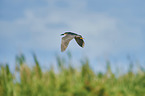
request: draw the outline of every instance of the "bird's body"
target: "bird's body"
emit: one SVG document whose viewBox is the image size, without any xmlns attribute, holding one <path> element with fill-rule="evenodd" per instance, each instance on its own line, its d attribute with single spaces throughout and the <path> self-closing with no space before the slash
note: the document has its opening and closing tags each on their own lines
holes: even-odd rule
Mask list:
<svg viewBox="0 0 145 96">
<path fill-rule="evenodd" d="M 64 35 L 66 36 L 62 37 L 61 46 L 61 52 L 65 51 L 70 41 L 74 38 L 80 47 L 84 47 L 84 42 L 82 36 L 75 33 L 70 32 L 66 32 L 63 34 L 60 35 Z"/>
</svg>

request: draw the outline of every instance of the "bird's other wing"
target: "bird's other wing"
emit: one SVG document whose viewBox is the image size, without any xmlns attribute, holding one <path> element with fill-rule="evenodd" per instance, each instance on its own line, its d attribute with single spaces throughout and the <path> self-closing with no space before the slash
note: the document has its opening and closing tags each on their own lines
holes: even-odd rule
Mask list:
<svg viewBox="0 0 145 96">
<path fill-rule="evenodd" d="M 80 37 L 75 37 L 75 39 L 79 46 L 84 47 L 84 43 L 83 39 L 80 39 Z"/>
<path fill-rule="evenodd" d="M 65 51 L 69 43 L 75 36 L 76 35 L 72 35 L 68 34 L 66 36 L 62 37 L 61 46 L 61 52 Z"/>
</svg>

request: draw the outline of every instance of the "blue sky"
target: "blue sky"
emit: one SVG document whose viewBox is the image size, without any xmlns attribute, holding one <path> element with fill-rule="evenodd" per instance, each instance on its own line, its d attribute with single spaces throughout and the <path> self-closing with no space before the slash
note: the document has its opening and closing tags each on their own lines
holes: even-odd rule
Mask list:
<svg viewBox="0 0 145 96">
<path fill-rule="evenodd" d="M 41 0 L 1 0 L 0 3 L 0 62 L 7 63 L 5 62 L 12 63 L 12 68 L 13 67 L 16 54 L 23 53 L 25 54 L 28 61 L 32 61 L 31 53 L 35 52 L 43 67 L 48 65 L 47 64 L 55 62 L 55 55 L 58 54 L 61 56 L 65 56 L 67 51 L 71 51 L 74 58 L 74 62 L 77 62 L 84 57 L 89 57 L 92 65 L 95 70 L 103 69 L 105 65 L 104 60 L 108 59 L 112 61 L 112 66 L 116 66 L 115 64 L 124 66 L 128 63 L 127 58 L 129 54 L 134 62 L 139 61 L 145 68 L 145 26 L 145 1 L 143 0 L 111 0 L 107 1 L 93 0 Z M 78 46 L 74 40 L 71 41 L 68 48 L 66 52 L 62 53 L 60 52 L 60 48 L 61 38 L 60 34 L 66 31 L 73 31 L 78 33 L 82 35 L 85 39 L 85 46 L 83 49 Z M 99 67 L 96 65 L 99 64 Z"/>
</svg>

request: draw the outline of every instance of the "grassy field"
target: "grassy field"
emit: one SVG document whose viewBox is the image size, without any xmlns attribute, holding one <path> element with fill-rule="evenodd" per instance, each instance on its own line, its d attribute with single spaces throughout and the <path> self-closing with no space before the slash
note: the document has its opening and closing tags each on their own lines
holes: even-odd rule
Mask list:
<svg viewBox="0 0 145 96">
<path fill-rule="evenodd" d="M 0 96 L 145 96 L 145 73 L 144 69 L 139 69 L 137 73 L 134 73 L 130 70 L 126 73 L 120 76 L 115 76 L 114 72 L 113 74 L 110 67 L 108 62 L 108 66 L 106 69 L 106 73 L 94 73 L 89 64 L 89 60 L 81 61 L 82 65 L 80 69 L 77 69 L 71 66 L 71 64 L 63 61 L 65 60 L 58 56 L 57 57 L 56 59 L 59 72 L 55 72 L 53 65 L 51 68 L 44 72 L 40 66 L 40 65 L 35 55 L 34 56 L 35 66 L 31 67 L 32 68 L 28 67 L 25 61 L 25 57 L 22 55 L 16 57 L 16 63 L 15 72 L 10 72 L 9 66 L 6 63 L 4 66 L 4 64 L 0 66 Z M 64 67 L 67 63 L 68 67 Z M 16 77 L 20 77 L 17 80 Z"/>
</svg>

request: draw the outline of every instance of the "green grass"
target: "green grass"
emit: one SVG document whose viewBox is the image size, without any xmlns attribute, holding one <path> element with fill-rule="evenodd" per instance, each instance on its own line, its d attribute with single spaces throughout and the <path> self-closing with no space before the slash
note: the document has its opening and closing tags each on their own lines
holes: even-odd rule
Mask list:
<svg viewBox="0 0 145 96">
<path fill-rule="evenodd" d="M 0 67 L 0 96 L 145 96 L 145 71 L 140 69 L 137 73 L 133 73 L 131 70 L 123 75 L 119 76 L 116 77 L 114 73 L 112 73 L 109 63 L 105 63 L 108 64 L 106 73 L 96 73 L 91 69 L 89 64 L 89 60 L 86 59 L 86 61 L 81 61 L 82 65 L 80 69 L 77 69 L 71 66 L 72 64 L 71 60 L 69 59 L 68 58 L 68 62 L 58 56 L 56 60 L 59 72 L 55 72 L 53 66 L 48 70 L 44 72 L 40 66 L 35 54 L 33 55 L 35 63 L 35 66 L 31 67 L 32 68 L 28 67 L 25 61 L 25 57 L 22 55 L 16 57 L 16 65 L 15 72 L 11 73 L 9 67 L 7 64 Z M 19 74 L 19 79 L 21 80 L 16 79 L 16 74 Z M 71 58 L 71 55 L 67 57 Z M 69 65 L 66 68 L 65 65 Z"/>
</svg>

